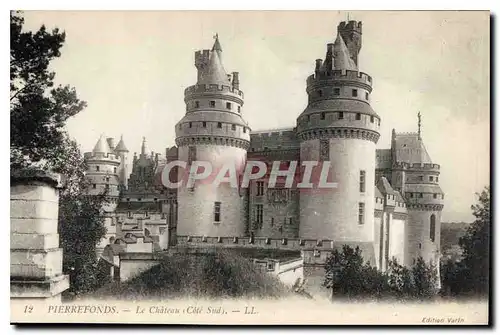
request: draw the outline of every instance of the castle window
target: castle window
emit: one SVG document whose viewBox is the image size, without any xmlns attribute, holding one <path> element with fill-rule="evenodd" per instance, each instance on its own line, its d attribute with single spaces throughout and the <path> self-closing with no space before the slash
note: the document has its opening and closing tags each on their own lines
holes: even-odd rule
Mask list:
<svg viewBox="0 0 500 335">
<path fill-rule="evenodd" d="M 220 122 L 217 123 L 217 128 L 222 128 L 222 123 Z"/>
<path fill-rule="evenodd" d="M 419 176 L 418 179 L 419 181 L 423 181 L 423 176 Z"/>
<path fill-rule="evenodd" d="M 232 128 L 233 131 L 237 130 L 236 129 L 236 125 L 233 124 L 231 128 Z"/>
<path fill-rule="evenodd" d="M 429 176 L 429 181 L 433 181 L 434 180 L 433 176 Z"/>
<path fill-rule="evenodd" d="M 318 96 L 321 97 L 323 96 L 323 91 L 321 90 L 318 91 Z"/>
<path fill-rule="evenodd" d="M 419 193 L 419 198 L 423 198 L 423 193 Z"/>
<path fill-rule="evenodd" d="M 145 214 L 145 218 L 148 218 L 148 212 L 146 210 Z"/>
<path fill-rule="evenodd" d="M 364 224 L 364 205 L 366 205 L 362 202 L 360 202 L 359 205 L 358 223 L 359 224 L 361 225 Z"/>
<path fill-rule="evenodd" d="M 259 223 L 259 228 L 263 221 L 263 205 L 261 204 L 257 204 L 256 207 L 256 223 Z"/>
<path fill-rule="evenodd" d="M 241 106 L 238 106 L 237 110 L 239 114 L 240 112 L 241 114 Z"/>
<path fill-rule="evenodd" d="M 275 225 L 274 224 L 274 217 L 272 217 L 271 220 L 271 226 Z"/>
<path fill-rule="evenodd" d="M 246 133 L 246 127 L 243 127 L 243 133 Z"/>
<path fill-rule="evenodd" d="M 433 243 L 435 241 L 436 225 L 436 219 L 435 214 L 432 214 L 430 217 L 430 239 Z"/>
<path fill-rule="evenodd" d="M 210 101 L 210 106 L 211 108 L 215 108 L 215 101 Z"/>
<path fill-rule="evenodd" d="M 130 198 L 125 199 L 128 201 L 130 201 Z"/>
<path fill-rule="evenodd" d="M 117 171 L 117 168 L 115 166 L 114 168 L 114 173 L 118 172 Z"/>
<path fill-rule="evenodd" d="M 338 96 L 339 94 L 340 96 L 340 88 L 334 88 L 334 95 Z"/>
<path fill-rule="evenodd" d="M 338 119 L 344 119 L 344 113 L 343 112 L 339 112 L 338 115 Z"/>
<path fill-rule="evenodd" d="M 142 198 L 139 198 L 136 200 L 141 201 L 142 201 Z"/>
<path fill-rule="evenodd" d="M 420 242 L 418 245 L 419 250 L 420 249 L 422 248 L 422 244 Z"/>
<path fill-rule="evenodd" d="M 202 123 L 203 128 L 206 128 L 207 124 L 204 120 Z"/>
<path fill-rule="evenodd" d="M 293 218 L 289 218 L 289 225 L 292 225 L 293 223 Z"/>
<path fill-rule="evenodd" d="M 321 115 L 321 120 L 325 120 L 326 113 L 324 112 L 322 112 Z"/>
<path fill-rule="evenodd" d="M 361 114 L 360 113 L 356 113 L 356 120 L 361 120 Z"/>
<path fill-rule="evenodd" d="M 221 202 L 215 202 L 214 205 L 214 221 L 216 222 L 220 222 L 221 220 Z"/>
<path fill-rule="evenodd" d="M 106 182 L 109 182 L 110 180 L 109 176 L 108 178 L 107 176 L 105 179 Z"/>
<path fill-rule="evenodd" d="M 195 101 L 195 108 L 199 108 L 200 106 L 200 105 L 199 101 Z"/>
<path fill-rule="evenodd" d="M 270 261 L 268 262 L 267 263 L 267 271 L 273 271 L 275 270 L 275 266 L 274 262 Z"/>
<path fill-rule="evenodd" d="M 189 128 L 192 128 L 192 122 L 189 122 Z"/>
<path fill-rule="evenodd" d="M 130 219 L 132 217 L 132 213 L 129 211 L 128 210 L 127 215 Z"/>
<path fill-rule="evenodd" d="M 374 123 L 374 116 L 370 116 L 370 122 L 373 123 Z"/>
<path fill-rule="evenodd" d="M 310 117 L 308 114 L 306 117 L 306 122 L 309 122 L 310 121 Z"/>
<path fill-rule="evenodd" d="M 232 104 L 230 102 L 226 102 L 226 109 L 230 109 L 229 110 L 232 108 Z"/>
<path fill-rule="evenodd" d="M 359 187 L 359 191 L 361 192 L 365 192 L 365 178 L 366 172 L 363 170 L 360 171 Z"/>
<path fill-rule="evenodd" d="M 100 171 L 100 166 L 96 166 L 96 171 Z"/>
<path fill-rule="evenodd" d="M 440 181 L 439 180 L 437 176 L 436 178 L 436 182 Z"/>
<path fill-rule="evenodd" d="M 357 89 L 353 89 L 352 91 L 352 95 L 353 97 L 357 97 L 358 95 L 358 90 Z"/>
<path fill-rule="evenodd" d="M 92 187 L 94 189 L 96 189 L 96 184 L 93 184 Z"/>
<path fill-rule="evenodd" d="M 433 195 L 434 199 L 437 199 L 437 194 L 435 192 Z"/>
<path fill-rule="evenodd" d="M 369 94 L 367 91 L 365 94 L 365 99 L 368 100 L 369 100 Z"/>
<path fill-rule="evenodd" d="M 257 188 L 257 192 L 256 194 L 257 196 L 261 196 L 264 195 L 264 182 L 262 181 L 258 181 L 256 184 Z"/>
</svg>

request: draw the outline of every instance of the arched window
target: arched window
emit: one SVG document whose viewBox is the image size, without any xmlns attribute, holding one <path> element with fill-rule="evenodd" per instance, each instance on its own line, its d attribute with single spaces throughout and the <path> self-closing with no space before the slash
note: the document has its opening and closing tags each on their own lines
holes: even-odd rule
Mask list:
<svg viewBox="0 0 500 335">
<path fill-rule="evenodd" d="M 432 214 L 430 218 L 430 239 L 433 243 L 435 241 L 435 237 L 436 223 L 436 219 L 435 214 Z"/>
</svg>

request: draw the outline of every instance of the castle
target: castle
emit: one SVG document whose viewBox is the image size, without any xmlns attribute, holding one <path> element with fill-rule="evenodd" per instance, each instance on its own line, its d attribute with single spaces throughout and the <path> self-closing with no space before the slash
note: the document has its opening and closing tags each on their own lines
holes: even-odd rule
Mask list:
<svg viewBox="0 0 500 335">
<path fill-rule="evenodd" d="M 91 183 L 91 192 L 98 194 L 107 188 L 110 202 L 106 207 L 107 236 L 98 247 L 101 254 L 107 248 L 116 254 L 137 251 L 149 253 L 160 252 L 181 245 L 220 244 L 257 245 L 276 248 L 302 250 L 304 265 L 320 268 L 331 250 L 345 245 L 360 246 L 365 260 L 385 271 L 392 257 L 410 267 L 420 255 L 428 262 L 439 263 L 440 247 L 440 221 L 444 195 L 439 185 L 440 166 L 432 162 L 427 152 L 419 131 L 415 133 L 398 133 L 393 129 L 391 147 L 387 149 L 376 149 L 382 117 L 370 107 L 373 81 L 371 76 L 359 71 L 358 57 L 362 44 L 362 22 L 349 21 L 339 23 L 335 42 L 327 44 L 325 59 L 316 59 L 313 73 L 307 79 L 308 106 L 298 117 L 295 126 L 281 129 L 253 131 L 244 118 L 244 97 L 238 72 L 226 73 L 222 61 L 222 48 L 217 35 L 212 50 L 196 51 L 197 82 L 184 90 L 186 113 L 175 127 L 176 145 L 166 150 L 164 155 L 147 151 L 145 138 L 139 156 L 134 154 L 131 172 L 127 164 L 128 150 L 122 137 L 116 146 L 112 138 L 101 137 L 92 152 L 84 154 L 88 165 L 87 176 Z M 281 183 L 268 187 L 268 175 L 250 182 L 249 188 L 237 188 L 221 185 L 215 190 L 202 183 L 174 189 L 164 187 L 158 177 L 164 164 L 176 160 L 190 163 L 197 160 L 210 161 L 215 167 L 230 162 L 243 166 L 247 160 L 260 160 L 271 166 L 273 161 L 289 162 L 329 161 L 338 188 L 318 191 L 287 188 Z"/>
</svg>

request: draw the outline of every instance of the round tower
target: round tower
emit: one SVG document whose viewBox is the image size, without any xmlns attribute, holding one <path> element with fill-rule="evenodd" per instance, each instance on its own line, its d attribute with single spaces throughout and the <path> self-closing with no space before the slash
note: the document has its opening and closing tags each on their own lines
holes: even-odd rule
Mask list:
<svg viewBox="0 0 500 335">
<path fill-rule="evenodd" d="M 358 54 L 352 56 L 342 36 L 352 36 L 357 41 L 346 41 L 351 45 L 356 45 L 351 49 L 357 52 L 361 47 L 361 24 L 349 24 L 340 24 L 342 34 L 338 32 L 335 43 L 328 44 L 325 61 L 317 59 L 314 74 L 307 79 L 308 106 L 297 120 L 297 131 L 300 142 L 301 161 L 330 161 L 329 181 L 337 184 L 336 188 L 304 189 L 300 190 L 300 226 L 299 237 L 304 238 L 359 242 L 373 242 L 374 236 L 375 160 L 376 144 L 379 138 L 380 117 L 374 112 L 369 103 L 372 90 L 372 77 L 358 70 L 356 61 Z M 356 30 L 354 34 L 349 35 L 347 31 L 350 27 Z"/>
<path fill-rule="evenodd" d="M 127 164 L 128 157 L 128 153 L 129 151 L 125 145 L 123 138 L 123 136 L 122 135 L 119 142 L 117 145 L 114 150 L 120 159 L 120 165 L 118 169 L 119 180 L 119 184 L 122 189 L 127 189 L 128 185 L 128 162 Z"/>
<path fill-rule="evenodd" d="M 250 139 L 250 130 L 242 115 L 243 93 L 239 88 L 239 77 L 237 72 L 233 72 L 231 76 L 227 75 L 221 61 L 222 48 L 216 35 L 213 49 L 195 52 L 195 65 L 198 71 L 198 79 L 196 84 L 185 89 L 186 115 L 176 124 L 176 143 L 178 147 L 178 160 L 187 162 L 188 168 L 195 161 L 209 162 L 213 168 L 212 179 L 225 164 L 232 164 L 237 169 L 244 166 Z M 178 215 L 177 234 L 183 236 L 241 236 L 245 232 L 243 206 L 244 203 L 238 188 L 234 188 L 228 183 L 221 183 L 216 189 L 211 182 L 198 181 L 191 187 L 187 187 L 185 170 L 179 169 L 179 180 L 185 180 L 178 190 Z"/>
<path fill-rule="evenodd" d="M 88 193 L 91 195 L 97 195 L 102 193 L 107 190 L 108 194 L 108 204 L 105 205 L 104 210 L 107 212 L 113 212 L 116 208 L 118 202 L 119 192 L 119 180 L 118 169 L 121 163 L 120 157 L 110 148 L 109 143 L 103 136 L 101 136 L 92 151 L 84 154 L 84 158 L 87 165 L 86 177 L 90 184 Z"/>
</svg>

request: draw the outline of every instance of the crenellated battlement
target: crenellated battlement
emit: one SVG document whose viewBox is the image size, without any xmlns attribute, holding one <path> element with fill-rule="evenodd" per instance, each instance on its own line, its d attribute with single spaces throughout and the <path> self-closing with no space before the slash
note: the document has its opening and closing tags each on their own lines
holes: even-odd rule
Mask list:
<svg viewBox="0 0 500 335">
<path fill-rule="evenodd" d="M 239 96 L 242 100 L 244 97 L 244 93 L 240 90 L 228 85 L 221 85 L 211 84 L 207 85 L 203 84 L 198 84 L 186 88 L 184 94 L 186 99 L 188 99 L 190 95 L 197 94 L 206 93 L 229 94 L 233 94 Z"/>
<path fill-rule="evenodd" d="M 372 87 L 372 77 L 364 72 L 349 70 L 336 70 L 329 72 L 317 72 L 311 75 L 307 79 L 307 86 L 311 86 L 321 84 L 325 81 L 339 80 L 342 81 L 353 81 L 365 84 Z"/>
<path fill-rule="evenodd" d="M 350 20 L 348 21 L 344 21 L 340 22 L 338 26 L 338 30 L 352 30 L 362 33 L 362 22 L 360 21 L 358 22 L 354 20 Z"/>
<path fill-rule="evenodd" d="M 87 161 L 93 161 L 91 160 L 100 161 L 106 161 L 112 164 L 114 164 L 119 165 L 121 162 L 120 158 L 117 154 L 111 153 L 99 153 L 88 152 L 84 153 L 84 159 Z"/>
<path fill-rule="evenodd" d="M 397 169 L 401 169 L 419 171 L 439 172 L 440 168 L 440 164 L 420 163 L 412 163 L 412 164 L 404 162 L 394 162 L 393 164 L 393 168 Z"/>
</svg>

